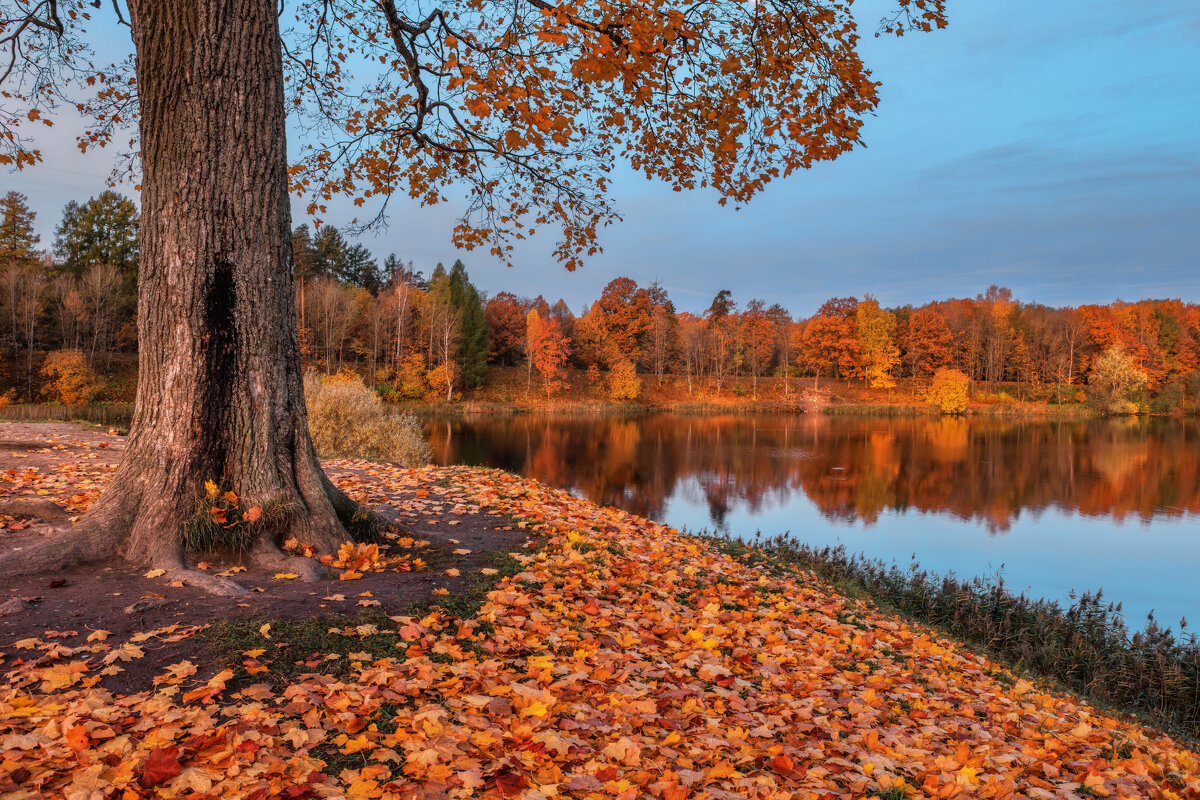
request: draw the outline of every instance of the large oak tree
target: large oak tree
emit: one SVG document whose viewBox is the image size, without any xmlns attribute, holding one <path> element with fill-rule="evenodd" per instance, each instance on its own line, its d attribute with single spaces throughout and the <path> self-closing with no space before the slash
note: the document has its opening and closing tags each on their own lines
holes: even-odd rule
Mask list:
<svg viewBox="0 0 1200 800">
<path fill-rule="evenodd" d="M 324 476 L 308 439 L 294 310 L 289 190 L 309 199 L 308 212 L 319 219 L 336 195 L 373 210 L 359 223 L 377 222 L 396 193 L 430 205 L 464 189 L 468 208 L 452 237 L 459 247 L 484 246 L 502 259 L 537 225 L 561 230 L 556 256 L 570 269 L 597 250 L 597 233 L 618 216 L 606 197 L 610 170 L 621 160 L 677 189 L 713 187 L 723 202 L 745 203 L 775 178 L 846 152 L 859 144 L 863 120 L 877 108 L 878 88 L 858 54 L 859 30 L 848 0 L 444 0 L 431 2 L 310 0 L 283 7 L 270 0 L 0 0 L 1 162 L 22 166 L 42 158 L 28 132 L 65 101 L 77 106 L 96 123 L 81 140 L 84 147 L 123 141 L 122 124 L 136 121 L 128 165 L 141 178 L 142 236 L 139 284 L 139 378 L 135 414 L 124 460 L 108 490 L 69 534 L 0 556 L 0 570 L 12 574 L 116 556 L 162 567 L 218 592 L 237 588 L 187 569 L 180 534 L 203 482 L 210 479 L 255 504 L 273 503 L 289 512 L 255 524 L 254 558 L 278 562 L 280 537 L 294 536 L 328 552 L 347 537 L 342 522 L 353 506 Z M 99 14 L 112 14 L 131 32 L 132 60 L 105 70 L 94 65 L 87 42 Z M 879 31 L 894 34 L 942 26 L 944 0 L 900 0 Z M 306 143 L 289 163 L 284 122 L 290 113 Z"/>
</svg>

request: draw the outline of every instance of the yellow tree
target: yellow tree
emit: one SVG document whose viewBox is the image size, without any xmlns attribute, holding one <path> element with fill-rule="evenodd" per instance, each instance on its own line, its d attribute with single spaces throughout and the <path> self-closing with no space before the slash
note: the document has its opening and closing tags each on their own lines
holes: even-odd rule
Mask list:
<svg viewBox="0 0 1200 800">
<path fill-rule="evenodd" d="M 124 460 L 108 490 L 71 534 L 0 554 L 0 569 L 8 576 L 121 555 L 214 591 L 239 592 L 236 584 L 188 569 L 181 532 L 204 480 L 220 482 L 251 503 L 279 502 L 294 510 L 283 519 L 247 528 L 245 546 L 256 562 L 316 577 L 312 561 L 284 564 L 277 542 L 293 536 L 323 552 L 336 551 L 355 506 L 324 476 L 308 435 L 294 304 L 289 185 L 319 219 L 335 195 L 376 210 L 357 222 L 371 222 L 395 193 L 428 205 L 465 193 L 468 207 L 452 236 L 456 246 L 483 246 L 504 259 L 535 224 L 560 228 L 556 255 L 569 269 L 597 250 L 598 231 L 618 217 L 607 196 L 610 172 L 620 161 L 679 190 L 707 186 L 738 206 L 758 194 L 770 180 L 853 150 L 879 100 L 879 88 L 857 52 L 861 34 L 849 0 L 779 0 L 775 2 L 648 0 L 410 1 L 299 0 L 282 27 L 278 0 L 127 0 L 106 4 L 85 0 L 0 3 L 1 162 L 21 166 L 41 158 L 27 130 L 48 120 L 58 103 L 80 108 L 97 122 L 83 139 L 84 146 L 123 140 L 122 123 L 137 122 L 129 150 L 140 157 L 142 246 L 138 283 L 139 378 L 134 416 Z M 129 67 L 96 70 L 89 45 L 99 13 L 113 13 L 131 30 Z M 942 26 L 945 0 L 900 0 L 880 29 L 896 34 Z M 285 130 L 289 113 L 304 125 L 304 145 L 289 166 Z"/>
<path fill-rule="evenodd" d="M 1119 344 L 1106 349 L 1093 363 L 1089 383 L 1103 408 L 1113 413 L 1120 414 L 1138 413 L 1139 407 L 1132 399 L 1134 393 L 1148 385 L 1149 381 L 1147 374 Z"/>
<path fill-rule="evenodd" d="M 969 389 L 970 381 L 966 374 L 958 370 L 946 368 L 941 368 L 936 371 L 926 394 L 927 402 L 939 408 L 943 414 L 962 414 L 967 408 L 969 400 Z"/>
<path fill-rule="evenodd" d="M 856 310 L 857 336 L 864 367 L 864 378 L 872 388 L 890 388 L 896 385 L 890 373 L 899 361 L 899 350 L 896 343 L 896 333 L 897 321 L 895 315 L 888 311 L 881 309 L 876 299 L 869 295 L 859 303 Z"/>
</svg>

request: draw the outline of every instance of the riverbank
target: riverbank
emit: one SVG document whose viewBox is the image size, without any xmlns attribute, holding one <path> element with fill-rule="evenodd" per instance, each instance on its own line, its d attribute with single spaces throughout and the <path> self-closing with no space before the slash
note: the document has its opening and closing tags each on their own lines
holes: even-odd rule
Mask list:
<svg viewBox="0 0 1200 800">
<path fill-rule="evenodd" d="M 1132 714 L 1193 743 L 1200 739 L 1200 639 L 1184 628 L 1177 635 L 1151 617 L 1140 631 L 1130 631 L 1119 603 L 1104 600 L 1104 591 L 1085 592 L 1064 604 L 1011 592 L 1001 574 L 966 578 L 929 572 L 913 561 L 905 569 L 894 563 L 849 553 L 844 546 L 813 547 L 788 534 L 756 539 L 751 543 L 731 537 L 709 538 L 724 553 L 769 564 L 787 564 L 818 575 L 842 594 L 866 599 L 890 613 L 926 624 L 988 654 L 1010 669 L 1038 677 L 1108 708 Z"/>
<path fill-rule="evenodd" d="M 818 413 L 873 416 L 941 416 L 940 410 L 924 400 L 925 383 L 904 379 L 891 389 L 871 389 L 860 381 L 837 381 L 772 377 L 760 377 L 755 383 L 745 378 L 687 380 L 681 376 L 665 375 L 660 382 L 654 375 L 642 375 L 635 400 L 612 400 L 606 382 L 576 370 L 565 371 L 561 386 L 550 398 L 541 393 L 534 374 L 532 382 L 524 370 L 513 368 L 491 368 L 484 386 L 461 392 L 451 402 L 435 399 L 407 400 L 385 389 L 385 397 L 420 415 L 445 417 L 536 413 L 558 416 L 627 416 L 647 413 L 714 414 Z M 1073 394 L 1069 402 L 1058 402 L 1048 389 L 1031 395 L 1008 385 L 974 388 L 966 415 L 1038 419 L 1082 419 L 1096 416 L 1096 412 L 1083 402 L 1082 393 Z"/>
<path fill-rule="evenodd" d="M 723 551 L 714 544 L 506 473 L 457 467 L 408 470 L 364 462 L 332 462 L 326 466 L 341 486 L 365 501 L 391 504 L 405 515 L 405 538 L 437 533 L 448 548 L 468 525 L 480 536 L 530 536 L 527 547 L 509 539 L 487 559 L 460 566 L 369 561 L 339 568 L 340 579 L 305 588 L 284 576 L 265 577 L 262 592 L 207 612 L 217 625 L 173 623 L 176 608 L 118 632 L 101 632 L 76 620 L 1 643 L 0 792 L 85 797 L 118 794 L 380 798 L 431 796 L 690 798 L 695 797 L 1183 797 L 1200 797 L 1200 762 L 1175 740 L 1032 682 L 926 628 L 840 593 L 812 573 L 783 562 Z M 259 598 L 285 587 L 331 614 L 321 620 L 255 612 Z M 150 655 L 161 667 L 119 691 L 103 684 Z M 428 577 L 422 598 L 384 596 L 386 585 Z M 124 598 L 187 591 L 146 578 Z M 460 544 L 446 558 L 467 558 L 487 548 Z"/>
<path fill-rule="evenodd" d="M 490 367 L 486 383 L 474 389 L 457 388 L 450 402 L 439 391 L 417 398 L 406 398 L 390 385 L 380 384 L 375 387 L 386 400 L 422 416 L 448 417 L 541 414 L 557 416 L 632 416 L 649 413 L 710 414 L 826 413 L 839 415 L 898 417 L 942 415 L 924 396 L 925 382 L 906 379 L 887 389 L 872 389 L 860 381 L 836 381 L 801 378 L 760 377 L 756 382 L 734 376 L 719 381 L 709 378 L 691 380 L 675 375 L 664 375 L 661 382 L 653 375 L 639 375 L 640 385 L 632 399 L 613 400 L 606 382 L 581 370 L 565 370 L 559 388 L 548 398 L 540 389 L 537 376 L 515 367 Z M 1060 397 L 1050 386 L 1033 389 L 1010 384 L 973 386 L 965 415 L 1025 419 L 1089 419 L 1099 414 L 1086 400 L 1085 392 L 1079 387 L 1068 397 Z M 127 426 L 132 414 L 132 387 L 127 385 L 118 402 L 103 402 L 77 408 L 47 403 L 0 404 L 0 418 L 20 421 L 77 420 Z"/>
</svg>

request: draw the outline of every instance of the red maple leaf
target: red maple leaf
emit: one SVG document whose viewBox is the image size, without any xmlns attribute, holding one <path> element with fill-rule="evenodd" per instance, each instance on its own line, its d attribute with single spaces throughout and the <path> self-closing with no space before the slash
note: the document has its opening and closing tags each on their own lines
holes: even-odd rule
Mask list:
<svg viewBox="0 0 1200 800">
<path fill-rule="evenodd" d="M 176 747 L 170 748 L 157 748 L 153 750 L 145 761 L 139 783 L 144 788 L 150 788 L 180 774 L 182 767 L 178 760 L 180 750 Z"/>
</svg>

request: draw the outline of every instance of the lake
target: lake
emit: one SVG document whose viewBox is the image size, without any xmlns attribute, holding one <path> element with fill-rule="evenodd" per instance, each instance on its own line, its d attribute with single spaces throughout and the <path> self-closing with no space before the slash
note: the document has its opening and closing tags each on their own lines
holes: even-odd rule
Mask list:
<svg viewBox="0 0 1200 800">
<path fill-rule="evenodd" d="M 499 467 L 680 528 L 723 532 L 746 538 L 788 531 L 810 545 L 844 544 L 848 550 L 906 565 L 914 557 L 924 568 L 966 576 L 1002 573 L 1011 590 L 1066 601 L 1073 592 L 1103 588 L 1107 599 L 1122 602 L 1130 628 L 1140 628 L 1151 609 L 1160 623 L 1177 629 L 1181 616 L 1200 621 L 1200 427 L 1195 420 L 1151 418 L 1058 422 L 947 418 L 892 419 L 813 415 L 695 416 L 657 414 L 631 418 L 513 416 L 427 421 L 428 434 L 438 463 Z"/>
</svg>

